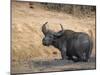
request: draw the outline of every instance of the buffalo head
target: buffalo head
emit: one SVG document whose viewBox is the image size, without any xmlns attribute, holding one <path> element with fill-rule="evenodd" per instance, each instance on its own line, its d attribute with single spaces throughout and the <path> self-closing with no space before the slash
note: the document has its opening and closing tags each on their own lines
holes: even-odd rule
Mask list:
<svg viewBox="0 0 100 75">
<path fill-rule="evenodd" d="M 55 32 L 51 30 L 46 28 L 46 26 L 48 22 L 47 21 L 44 25 L 43 23 L 42 30 L 42 31 L 45 37 L 44 37 L 42 41 L 43 45 L 47 46 L 52 45 L 54 41 L 58 38 L 63 35 L 64 32 L 63 27 L 60 23 L 60 25 L 62 30 L 61 30 L 57 32 Z"/>
</svg>

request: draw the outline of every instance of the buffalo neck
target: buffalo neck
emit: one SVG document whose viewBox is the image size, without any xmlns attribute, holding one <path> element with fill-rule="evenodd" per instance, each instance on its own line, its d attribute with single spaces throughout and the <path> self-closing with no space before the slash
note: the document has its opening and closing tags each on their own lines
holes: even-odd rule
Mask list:
<svg viewBox="0 0 100 75">
<path fill-rule="evenodd" d="M 64 42 L 64 40 L 60 38 L 55 40 L 54 40 L 52 44 L 53 46 L 59 49 L 61 49 L 62 46 Z"/>
</svg>

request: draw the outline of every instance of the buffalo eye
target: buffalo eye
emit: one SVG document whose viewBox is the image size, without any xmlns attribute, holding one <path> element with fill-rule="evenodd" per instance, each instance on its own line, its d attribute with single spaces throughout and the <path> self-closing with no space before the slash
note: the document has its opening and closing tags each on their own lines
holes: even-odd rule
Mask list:
<svg viewBox="0 0 100 75">
<path fill-rule="evenodd" d="M 49 38 L 53 38 L 53 35 L 50 35 Z"/>
</svg>

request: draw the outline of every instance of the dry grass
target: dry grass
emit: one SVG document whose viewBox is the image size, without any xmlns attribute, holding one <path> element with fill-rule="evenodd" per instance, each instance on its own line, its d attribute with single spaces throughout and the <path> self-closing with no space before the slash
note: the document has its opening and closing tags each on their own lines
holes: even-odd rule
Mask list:
<svg viewBox="0 0 100 75">
<path fill-rule="evenodd" d="M 92 56 L 95 56 L 95 17 L 84 18 L 80 18 L 74 17 L 65 13 L 61 12 L 59 12 L 49 11 L 42 8 L 38 5 L 34 5 L 34 7 L 33 9 L 29 8 L 29 4 L 26 2 L 13 2 L 12 5 L 12 61 L 16 61 L 29 60 L 38 60 L 43 59 L 41 60 L 52 59 L 60 59 L 61 57 L 59 50 L 51 46 L 50 47 L 46 47 L 42 45 L 42 39 L 44 36 L 41 31 L 41 26 L 47 21 L 49 22 L 48 27 L 49 25 L 49 28 L 54 30 L 56 31 L 60 30 L 60 28 L 59 24 L 62 24 L 65 30 L 66 29 L 70 29 L 76 31 L 80 31 L 88 33 L 88 30 L 92 30 L 94 38 L 93 37 L 94 42 L 94 46 L 92 54 Z M 57 54 L 53 54 L 53 52 L 57 52 Z"/>
</svg>

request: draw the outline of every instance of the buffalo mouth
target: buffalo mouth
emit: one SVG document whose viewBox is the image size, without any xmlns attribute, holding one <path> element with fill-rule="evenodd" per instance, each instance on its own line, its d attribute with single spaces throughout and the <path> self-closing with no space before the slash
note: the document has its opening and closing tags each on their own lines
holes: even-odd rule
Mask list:
<svg viewBox="0 0 100 75">
<path fill-rule="evenodd" d="M 44 47 L 45 46 L 48 46 L 51 45 L 43 42 Z"/>
</svg>

